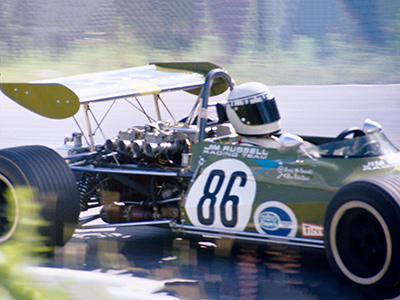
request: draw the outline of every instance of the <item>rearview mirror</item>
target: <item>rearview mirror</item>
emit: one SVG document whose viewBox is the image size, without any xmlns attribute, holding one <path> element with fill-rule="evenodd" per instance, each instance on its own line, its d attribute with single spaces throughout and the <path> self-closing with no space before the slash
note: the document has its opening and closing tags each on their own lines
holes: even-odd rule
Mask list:
<svg viewBox="0 0 400 300">
<path fill-rule="evenodd" d="M 382 125 L 377 122 L 372 120 L 368 118 L 366 119 L 365 119 L 362 130 L 368 134 L 376 133 L 381 131 L 382 129 Z"/>
<path fill-rule="evenodd" d="M 300 137 L 296 135 L 288 133 L 284 133 L 279 137 L 278 146 L 278 151 L 283 153 L 292 150 L 297 150 L 303 143 L 303 139 Z"/>
</svg>

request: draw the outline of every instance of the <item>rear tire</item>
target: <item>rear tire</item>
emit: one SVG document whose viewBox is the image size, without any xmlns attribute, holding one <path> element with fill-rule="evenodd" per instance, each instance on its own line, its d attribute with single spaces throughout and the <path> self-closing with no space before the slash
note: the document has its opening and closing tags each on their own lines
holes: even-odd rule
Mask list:
<svg viewBox="0 0 400 300">
<path fill-rule="evenodd" d="M 342 279 L 353 284 L 368 286 L 392 286 L 400 282 L 400 228 L 399 224 L 400 218 L 400 176 L 395 176 L 377 177 L 351 183 L 340 189 L 335 195 L 328 206 L 325 217 L 325 242 L 327 257 L 332 268 Z"/>
<path fill-rule="evenodd" d="M 40 215 L 41 219 L 46 221 L 44 225 L 39 227 L 38 231 L 40 235 L 45 237 L 47 246 L 63 246 L 71 237 L 76 228 L 79 216 L 79 197 L 74 175 L 71 170 L 62 157 L 58 155 L 55 151 L 43 146 L 24 146 L 14 148 L 4 149 L 0 150 L 0 244 L 12 238 L 19 228 L 21 211 L 21 202 L 18 198 L 17 188 L 22 187 L 27 188 L 32 194 L 33 202 L 39 205 Z M 5 196 L 8 191 L 8 197 Z"/>
</svg>

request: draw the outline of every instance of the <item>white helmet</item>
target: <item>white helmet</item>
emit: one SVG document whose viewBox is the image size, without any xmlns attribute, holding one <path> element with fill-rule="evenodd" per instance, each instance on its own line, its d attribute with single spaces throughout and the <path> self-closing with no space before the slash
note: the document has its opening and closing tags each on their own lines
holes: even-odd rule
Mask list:
<svg viewBox="0 0 400 300">
<path fill-rule="evenodd" d="M 226 110 L 228 118 L 238 134 L 245 136 L 259 136 L 272 134 L 281 130 L 280 115 L 274 97 L 268 87 L 261 83 L 255 82 L 249 82 L 237 86 L 230 94 L 228 98 L 228 105 L 226 106 Z"/>
</svg>

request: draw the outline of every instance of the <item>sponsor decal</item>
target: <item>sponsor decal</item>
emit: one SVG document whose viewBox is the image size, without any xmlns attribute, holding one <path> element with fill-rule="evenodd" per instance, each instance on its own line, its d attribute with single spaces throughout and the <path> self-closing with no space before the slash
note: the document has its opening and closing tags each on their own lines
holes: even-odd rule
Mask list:
<svg viewBox="0 0 400 300">
<path fill-rule="evenodd" d="M 277 179 L 282 179 L 298 181 L 309 181 L 312 179 L 313 175 L 313 171 L 314 170 L 300 167 L 291 168 L 286 166 L 281 166 L 277 168 L 277 170 L 278 174 Z"/>
<path fill-rule="evenodd" d="M 395 168 L 400 166 L 400 161 L 398 156 L 396 156 L 392 158 L 388 158 L 384 160 L 378 160 L 370 161 L 363 165 L 362 166 L 362 171 L 368 171 L 381 170 Z"/>
<path fill-rule="evenodd" d="M 258 206 L 253 216 L 253 220 L 257 231 L 262 234 L 272 235 L 277 236 L 295 236 L 297 232 L 298 224 L 296 217 L 292 210 L 288 206 L 281 202 L 277 201 L 267 201 Z"/>
<path fill-rule="evenodd" d="M 324 235 L 324 230 L 323 226 L 313 224 L 302 222 L 301 225 L 301 229 L 302 235 L 303 237 L 318 238 L 322 238 Z"/>
<path fill-rule="evenodd" d="M 208 146 L 203 148 L 203 154 L 212 155 L 223 156 L 237 158 L 261 159 L 267 159 L 269 153 L 268 153 L 266 149 L 258 148 L 254 147 L 240 146 L 225 145 L 211 144 Z"/>
</svg>

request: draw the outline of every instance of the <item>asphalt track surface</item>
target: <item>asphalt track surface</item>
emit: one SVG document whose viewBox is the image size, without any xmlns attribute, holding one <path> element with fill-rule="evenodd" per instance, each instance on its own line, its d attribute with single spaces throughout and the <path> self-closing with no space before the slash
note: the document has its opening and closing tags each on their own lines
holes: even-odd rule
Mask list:
<svg viewBox="0 0 400 300">
<path fill-rule="evenodd" d="M 364 289 L 347 286 L 339 282 L 329 267 L 323 250 L 317 250 L 278 245 L 245 244 L 223 239 L 196 238 L 177 235 L 166 229 L 150 227 L 135 227 L 92 230 L 77 230 L 69 243 L 64 247 L 57 250 L 46 266 L 72 270 L 83 270 L 98 273 L 112 274 L 112 278 L 131 278 L 133 284 L 140 285 L 134 278 L 145 278 L 161 282 L 158 297 L 167 294 L 184 299 L 388 299 L 393 299 L 400 295 L 400 289 Z M 282 119 L 283 131 L 304 135 L 335 136 L 345 129 L 355 126 L 361 127 L 365 118 L 370 118 L 382 124 L 384 131 L 396 146 L 400 148 L 400 85 L 343 85 L 339 86 L 288 86 L 270 87 L 276 98 Z M 55 147 L 63 143 L 64 138 L 77 131 L 74 120 L 51 120 L 36 115 L 20 107 L 0 94 L 0 148 L 20 145 L 39 144 Z M 131 126 L 143 124 L 145 119 L 127 111 L 126 104 L 117 103 L 103 125 L 105 136 L 111 137 Z M 187 100 L 182 93 L 168 95 L 167 100 L 172 102 L 171 110 L 178 113 L 177 119 L 185 116 L 190 109 L 193 100 Z M 141 299 L 141 294 L 121 287 L 119 292 L 126 293 L 124 299 Z M 85 287 L 85 295 L 92 296 Z"/>
</svg>

